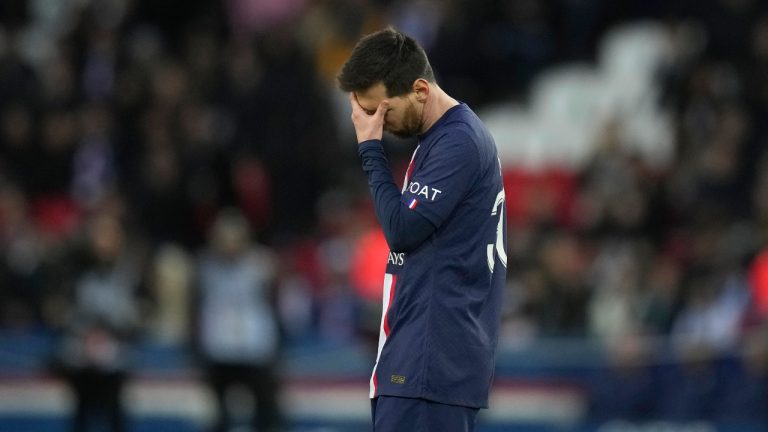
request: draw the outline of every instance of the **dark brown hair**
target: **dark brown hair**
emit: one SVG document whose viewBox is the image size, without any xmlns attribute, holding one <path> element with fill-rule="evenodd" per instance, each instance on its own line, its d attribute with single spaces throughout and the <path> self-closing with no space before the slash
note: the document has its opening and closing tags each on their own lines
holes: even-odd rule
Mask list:
<svg viewBox="0 0 768 432">
<path fill-rule="evenodd" d="M 431 82 L 435 82 L 434 74 L 424 51 L 415 40 L 391 27 L 365 36 L 355 46 L 350 57 L 343 66 L 337 78 L 341 90 L 348 92 L 366 90 L 379 83 L 383 83 L 389 97 L 402 96 L 412 91 L 413 82 L 417 79 L 421 78 Z"/>
</svg>

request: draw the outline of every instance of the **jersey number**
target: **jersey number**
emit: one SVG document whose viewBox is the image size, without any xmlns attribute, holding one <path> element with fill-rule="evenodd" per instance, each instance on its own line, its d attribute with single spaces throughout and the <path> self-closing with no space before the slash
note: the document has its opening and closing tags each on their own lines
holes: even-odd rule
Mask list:
<svg viewBox="0 0 768 432">
<path fill-rule="evenodd" d="M 496 240 L 495 244 L 487 244 L 487 258 L 489 269 L 493 274 L 495 261 L 494 252 L 498 255 L 500 261 L 505 268 L 507 267 L 507 256 L 504 243 L 504 222 L 505 194 L 503 188 L 497 195 L 491 214 L 491 217 L 498 216 L 498 220 L 496 232 Z"/>
</svg>

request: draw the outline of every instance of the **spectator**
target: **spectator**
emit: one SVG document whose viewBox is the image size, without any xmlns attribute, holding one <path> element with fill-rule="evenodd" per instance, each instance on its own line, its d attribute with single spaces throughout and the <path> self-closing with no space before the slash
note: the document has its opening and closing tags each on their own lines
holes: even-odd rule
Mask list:
<svg viewBox="0 0 768 432">
<path fill-rule="evenodd" d="M 68 327 L 63 338 L 60 355 L 60 365 L 76 397 L 73 431 L 105 430 L 120 432 L 127 429 L 122 400 L 122 393 L 131 364 L 133 344 L 141 323 L 139 299 L 139 289 L 141 281 L 141 266 L 129 242 L 129 236 L 119 219 L 109 214 L 97 214 L 88 227 L 85 265 L 75 280 Z M 105 419 L 107 424 L 98 422 Z"/>
<path fill-rule="evenodd" d="M 542 336 L 563 337 L 581 337 L 586 336 L 588 329 L 588 306 L 591 293 L 586 282 L 586 263 L 583 246 L 576 235 L 565 232 L 552 234 L 546 241 L 541 250 L 540 262 L 546 296 L 546 312 L 540 315 Z"/>
<path fill-rule="evenodd" d="M 669 334 L 680 308 L 683 298 L 680 281 L 682 272 L 681 267 L 672 257 L 661 255 L 655 257 L 649 272 L 645 278 L 638 303 L 641 326 L 648 334 L 657 336 Z"/>
<path fill-rule="evenodd" d="M 152 330 L 154 338 L 160 342 L 172 346 L 186 346 L 189 342 L 191 317 L 190 312 L 191 308 L 190 299 L 192 284 L 192 261 L 187 253 L 180 247 L 172 245 L 167 245 L 158 249 L 154 257 L 149 273 L 148 290 L 151 294 L 155 304 L 153 311 Z"/>
<path fill-rule="evenodd" d="M 45 249 L 42 245 L 39 232 L 29 218 L 29 203 L 20 189 L 11 183 L 4 184 L 0 183 L 0 257 L 0 280 L 4 281 L 0 286 L 0 325 L 10 328 L 34 328 L 42 319 L 44 298 L 47 290 Z"/>
<path fill-rule="evenodd" d="M 225 208 L 219 214 L 209 233 L 208 247 L 201 253 L 198 260 L 196 321 L 198 325 L 197 345 L 204 367 L 207 381 L 215 397 L 217 410 L 214 431 L 226 432 L 235 425 L 232 408 L 228 404 L 229 389 L 238 385 L 246 387 L 255 398 L 258 409 L 252 411 L 252 425 L 260 431 L 279 431 L 281 417 L 278 401 L 279 384 L 276 366 L 279 357 L 280 337 L 273 303 L 275 270 L 272 252 L 264 247 L 251 244 L 249 224 L 239 210 Z"/>
<path fill-rule="evenodd" d="M 592 271 L 593 275 L 591 284 L 594 288 L 590 303 L 589 317 L 591 334 L 604 338 L 619 337 L 639 328 L 638 294 L 642 271 L 641 248 L 638 244 L 630 242 L 611 242 L 605 241 L 593 265 Z"/>
</svg>

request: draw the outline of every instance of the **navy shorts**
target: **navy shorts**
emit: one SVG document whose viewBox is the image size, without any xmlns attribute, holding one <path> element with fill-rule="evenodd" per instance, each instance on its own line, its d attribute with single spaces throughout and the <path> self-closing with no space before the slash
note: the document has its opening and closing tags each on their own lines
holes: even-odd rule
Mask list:
<svg viewBox="0 0 768 432">
<path fill-rule="evenodd" d="M 478 409 L 438 403 L 422 399 L 387 396 L 380 396 L 371 400 L 373 427 L 373 432 L 471 432 L 475 430 L 475 425 Z"/>
</svg>

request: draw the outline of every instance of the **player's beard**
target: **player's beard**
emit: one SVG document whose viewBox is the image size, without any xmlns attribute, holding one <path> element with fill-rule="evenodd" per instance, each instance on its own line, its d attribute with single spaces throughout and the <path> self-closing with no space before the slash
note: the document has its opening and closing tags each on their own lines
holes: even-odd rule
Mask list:
<svg viewBox="0 0 768 432">
<path fill-rule="evenodd" d="M 407 138 L 415 136 L 421 132 L 423 111 L 423 107 L 420 114 L 417 111 L 415 104 L 411 103 L 406 108 L 403 116 L 402 127 L 398 129 L 391 129 L 389 132 L 401 138 Z"/>
</svg>

